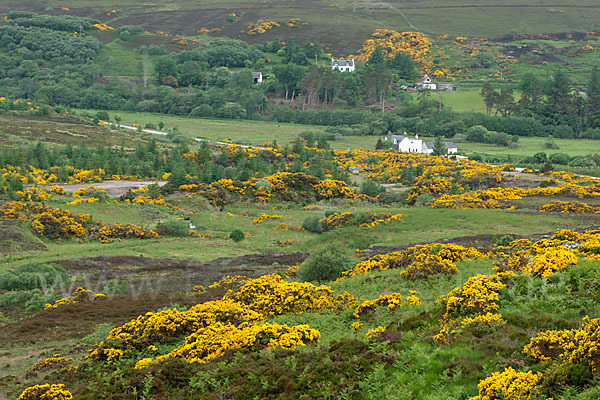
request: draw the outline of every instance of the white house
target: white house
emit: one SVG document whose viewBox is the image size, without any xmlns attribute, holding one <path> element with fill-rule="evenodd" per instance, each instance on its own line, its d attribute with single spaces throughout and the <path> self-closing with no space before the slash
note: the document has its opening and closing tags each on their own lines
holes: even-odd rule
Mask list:
<svg viewBox="0 0 600 400">
<path fill-rule="evenodd" d="M 253 82 L 254 84 L 258 84 L 263 82 L 263 76 L 262 72 L 253 72 Z"/>
<path fill-rule="evenodd" d="M 335 60 L 332 56 L 331 62 L 332 70 L 335 70 L 353 72 L 355 69 L 355 63 L 354 59 L 350 60 Z"/>
<path fill-rule="evenodd" d="M 432 154 L 434 149 L 434 142 L 423 142 L 416 134 L 414 139 L 409 138 L 405 131 L 404 136 L 394 135 L 388 132 L 386 139 L 392 143 L 392 149 L 396 151 L 423 154 Z M 458 152 L 456 145 L 452 142 L 444 142 L 447 155 L 454 154 Z"/>
<path fill-rule="evenodd" d="M 418 88 L 432 90 L 437 90 L 437 86 L 430 77 L 426 74 L 425 76 L 420 79 L 420 83 L 416 85 Z"/>
</svg>

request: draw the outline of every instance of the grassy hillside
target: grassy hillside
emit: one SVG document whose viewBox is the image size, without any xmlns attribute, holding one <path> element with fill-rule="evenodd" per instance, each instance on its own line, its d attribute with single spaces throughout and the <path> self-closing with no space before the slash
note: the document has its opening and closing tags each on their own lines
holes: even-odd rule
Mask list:
<svg viewBox="0 0 600 400">
<path fill-rule="evenodd" d="M 420 30 L 432 35 L 447 34 L 457 36 L 492 38 L 512 32 L 527 33 L 552 33 L 572 31 L 586 31 L 599 27 L 596 16 L 600 7 L 596 1 L 584 0 L 576 3 L 564 1 L 541 0 L 531 4 L 517 0 L 467 2 L 463 0 L 426 0 L 418 2 L 391 1 L 385 2 L 349 0 L 345 1 L 312 0 L 308 1 L 251 1 L 235 0 L 219 1 L 211 0 L 200 2 L 188 0 L 177 0 L 166 2 L 143 2 L 134 0 L 97 2 L 93 1 L 53 0 L 47 1 L 35 0 L 24 3 L 16 0 L 3 0 L 0 5 L 0 12 L 25 8 L 37 11 L 57 14 L 68 13 L 97 18 L 114 26 L 129 25 L 141 25 L 149 31 L 164 31 L 172 34 L 195 35 L 200 28 L 220 28 L 218 35 L 242 38 L 251 42 L 261 42 L 276 37 L 292 37 L 303 43 L 307 40 L 316 40 L 327 45 L 334 52 L 347 54 L 354 51 L 377 27 L 398 30 Z M 281 26 L 255 36 L 240 32 L 259 19 L 273 20 L 279 22 Z M 308 24 L 297 27 L 290 27 L 284 24 L 292 18 L 299 18 Z M 228 21 L 229 13 L 235 13 L 240 18 L 235 21 Z"/>
</svg>

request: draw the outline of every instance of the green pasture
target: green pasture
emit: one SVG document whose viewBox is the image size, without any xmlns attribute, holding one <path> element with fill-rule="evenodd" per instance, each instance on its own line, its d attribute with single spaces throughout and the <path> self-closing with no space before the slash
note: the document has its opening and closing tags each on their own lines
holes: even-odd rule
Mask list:
<svg viewBox="0 0 600 400">
<path fill-rule="evenodd" d="M 457 144 L 459 152 L 464 153 L 499 154 L 520 157 L 531 156 L 539 152 L 544 152 L 548 155 L 556 153 L 565 153 L 572 157 L 577 156 L 584 156 L 589 154 L 598 153 L 600 150 L 600 143 L 594 140 L 574 139 L 551 139 L 558 147 L 558 149 L 545 149 L 544 144 L 550 139 L 539 137 L 519 137 L 516 147 L 506 146 L 496 146 L 492 144 L 477 143 L 471 142 L 462 142 Z"/>
<path fill-rule="evenodd" d="M 235 143 L 242 143 L 259 146 L 267 142 L 275 141 L 283 146 L 296 139 L 301 132 L 311 132 L 318 133 L 324 131 L 324 127 L 320 126 L 280 123 L 269 121 L 232 120 L 204 119 L 200 118 L 176 116 L 152 113 L 145 113 L 118 111 L 108 111 L 112 120 L 116 114 L 122 118 L 121 125 L 127 125 L 138 124 L 144 126 L 149 123 L 156 125 L 162 121 L 165 125 L 165 131 L 176 127 L 181 134 L 193 139 L 206 139 L 210 141 L 231 141 Z M 364 148 L 368 150 L 374 150 L 377 138 L 372 136 L 344 136 L 342 140 L 330 141 L 330 147 L 337 149 L 349 149 Z M 147 139 L 154 136 L 140 131 L 139 136 Z M 124 128 L 120 131 L 133 132 Z"/>
</svg>

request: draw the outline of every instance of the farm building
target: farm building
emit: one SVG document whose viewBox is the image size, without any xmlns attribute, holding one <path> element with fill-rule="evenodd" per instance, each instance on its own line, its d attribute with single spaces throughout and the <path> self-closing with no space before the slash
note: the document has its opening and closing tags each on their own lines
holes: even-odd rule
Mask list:
<svg viewBox="0 0 600 400">
<path fill-rule="evenodd" d="M 433 81 L 433 79 L 426 74 L 426 75 L 421 78 L 419 84 L 418 82 L 417 87 L 418 89 L 429 90 L 437 90 L 437 86 Z"/>
<path fill-rule="evenodd" d="M 263 76 L 262 72 L 253 72 L 253 84 L 258 84 L 263 82 Z"/>
<path fill-rule="evenodd" d="M 389 133 L 386 139 L 392 143 L 392 149 L 396 151 L 425 154 L 432 154 L 434 149 L 434 142 L 425 142 L 416 135 L 414 139 L 409 138 L 406 133 L 402 136 Z M 456 145 L 452 142 L 444 142 L 447 155 L 454 154 L 458 152 Z"/>
</svg>

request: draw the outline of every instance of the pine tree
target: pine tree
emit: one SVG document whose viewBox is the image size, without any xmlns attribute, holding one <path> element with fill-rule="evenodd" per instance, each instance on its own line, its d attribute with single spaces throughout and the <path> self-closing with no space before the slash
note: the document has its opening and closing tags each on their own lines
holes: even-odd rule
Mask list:
<svg viewBox="0 0 600 400">
<path fill-rule="evenodd" d="M 596 65 L 592 72 L 589 86 L 587 103 L 588 125 L 592 127 L 600 127 L 600 70 Z"/>
</svg>

